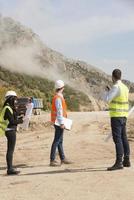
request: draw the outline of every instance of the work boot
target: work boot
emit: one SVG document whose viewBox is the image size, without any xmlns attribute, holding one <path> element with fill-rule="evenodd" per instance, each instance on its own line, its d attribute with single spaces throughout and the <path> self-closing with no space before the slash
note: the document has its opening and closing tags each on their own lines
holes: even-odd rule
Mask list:
<svg viewBox="0 0 134 200">
<path fill-rule="evenodd" d="M 123 169 L 123 165 L 122 162 L 116 161 L 114 165 L 111 167 L 107 168 L 108 171 L 119 170 L 119 169 Z"/>
<path fill-rule="evenodd" d="M 7 175 L 17 175 L 21 172 L 20 171 L 13 169 L 9 170 L 7 170 Z"/>
<path fill-rule="evenodd" d="M 52 160 L 50 162 L 50 166 L 54 167 L 59 166 L 61 166 L 56 162 L 58 161 Z"/>
<path fill-rule="evenodd" d="M 66 158 L 62 160 L 61 159 L 61 164 L 72 164 L 72 162 L 68 160 Z"/>
<path fill-rule="evenodd" d="M 129 158 L 130 157 L 124 157 L 123 164 L 124 167 L 130 167 L 131 165 Z"/>
</svg>

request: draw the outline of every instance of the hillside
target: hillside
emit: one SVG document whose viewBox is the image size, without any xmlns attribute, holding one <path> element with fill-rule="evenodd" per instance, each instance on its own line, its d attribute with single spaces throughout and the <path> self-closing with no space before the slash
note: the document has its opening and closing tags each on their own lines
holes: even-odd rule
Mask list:
<svg viewBox="0 0 134 200">
<path fill-rule="evenodd" d="M 0 107 L 2 106 L 4 98 L 4 95 L 7 90 L 15 90 L 19 96 L 32 96 L 40 98 L 43 98 L 44 106 L 44 110 L 49 110 L 51 105 L 51 100 L 54 93 L 54 83 L 45 78 L 42 78 L 35 76 L 32 77 L 28 75 L 16 73 L 11 72 L 5 69 L 0 67 Z M 68 105 L 68 109 L 71 111 L 79 111 L 81 110 L 81 106 L 86 109 L 90 110 L 90 103 L 88 97 L 83 93 L 79 91 L 77 91 L 68 86 L 66 86 L 65 89 L 65 97 Z M 81 103 L 80 101 L 81 99 Z"/>
<path fill-rule="evenodd" d="M 0 79 L 0 85 L 6 87 L 12 86 L 22 95 L 34 95 L 37 97 L 42 97 L 44 100 L 44 108 L 48 109 L 48 105 L 50 101 L 54 87 L 53 82 L 57 79 L 63 79 L 68 86 L 66 90 L 66 97 L 68 100 L 70 109 L 74 108 L 74 110 L 90 111 L 91 110 L 101 110 L 105 108 L 105 104 L 100 99 L 103 91 L 106 85 L 111 85 L 111 78 L 106 74 L 102 71 L 93 66 L 79 60 L 75 61 L 67 58 L 61 54 L 47 47 L 33 31 L 24 26 L 10 18 L 0 16 Z M 127 82 L 132 93 L 134 90 L 134 84 Z"/>
</svg>

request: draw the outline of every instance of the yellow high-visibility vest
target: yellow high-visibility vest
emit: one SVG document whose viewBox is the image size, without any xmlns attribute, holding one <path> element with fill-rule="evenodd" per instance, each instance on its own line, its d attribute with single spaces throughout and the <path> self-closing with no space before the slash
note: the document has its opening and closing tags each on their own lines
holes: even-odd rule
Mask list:
<svg viewBox="0 0 134 200">
<path fill-rule="evenodd" d="M 127 117 L 128 115 L 129 108 L 128 97 L 129 91 L 126 85 L 121 82 L 120 81 L 117 85 L 118 88 L 119 86 L 120 90 L 120 95 L 117 97 L 116 97 L 110 102 L 109 107 L 110 117 Z"/>
<path fill-rule="evenodd" d="M 12 114 L 13 114 L 13 111 L 11 107 L 7 105 L 8 106 L 5 106 L 2 110 L 0 114 L 0 136 L 3 136 L 5 133 L 5 131 L 9 123 L 9 121 L 8 120 L 4 120 L 4 117 L 6 109 L 9 109 Z"/>
</svg>

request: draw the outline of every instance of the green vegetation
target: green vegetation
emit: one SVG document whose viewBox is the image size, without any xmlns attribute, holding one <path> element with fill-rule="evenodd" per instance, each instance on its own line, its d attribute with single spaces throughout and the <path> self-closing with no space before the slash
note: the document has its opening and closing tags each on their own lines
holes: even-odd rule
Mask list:
<svg viewBox="0 0 134 200">
<path fill-rule="evenodd" d="M 7 90 L 14 90 L 17 92 L 18 96 L 33 96 L 36 98 L 42 98 L 43 100 L 44 106 L 44 110 L 50 110 L 52 98 L 54 94 L 54 83 L 51 81 L 38 77 L 34 77 L 23 74 L 15 73 L 9 71 L 1 67 L 0 68 L 0 80 L 4 81 L 0 85 L 0 107 L 2 107 L 4 98 L 4 96 Z M 65 96 L 69 110 L 74 111 L 79 111 L 80 109 L 80 105 L 86 106 L 89 102 L 89 100 L 88 98 L 84 93 L 76 91 L 68 86 L 66 86 L 65 89 Z"/>
<path fill-rule="evenodd" d="M 89 106 L 89 98 L 84 93 L 76 91 L 73 89 L 67 86 L 66 88 L 65 86 L 65 93 L 64 91 L 65 95 L 65 98 L 67 102 L 68 108 L 69 110 L 74 111 L 79 111 L 80 109 L 80 105 L 82 105 L 86 107 L 87 106 Z"/>
</svg>

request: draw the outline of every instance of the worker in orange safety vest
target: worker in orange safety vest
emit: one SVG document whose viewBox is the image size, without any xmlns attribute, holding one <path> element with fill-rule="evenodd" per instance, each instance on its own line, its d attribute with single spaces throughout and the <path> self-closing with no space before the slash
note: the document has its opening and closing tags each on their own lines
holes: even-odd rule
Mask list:
<svg viewBox="0 0 134 200">
<path fill-rule="evenodd" d="M 58 148 L 59 157 L 60 155 L 61 164 L 71 164 L 71 162 L 66 159 L 63 148 L 63 135 L 65 126 L 64 125 L 64 118 L 67 118 L 67 108 L 65 100 L 63 96 L 64 86 L 64 82 L 61 80 L 57 80 L 55 83 L 56 94 L 54 96 L 52 100 L 51 118 L 51 122 L 53 123 L 55 130 L 55 134 L 53 142 L 51 147 L 50 160 L 50 166 L 59 166 L 59 165 L 55 159 L 56 155 L 56 151 Z M 55 122 L 57 120 L 59 125 L 56 125 Z"/>
</svg>

